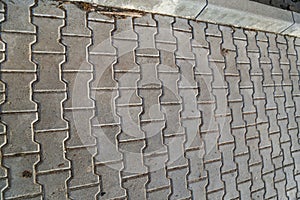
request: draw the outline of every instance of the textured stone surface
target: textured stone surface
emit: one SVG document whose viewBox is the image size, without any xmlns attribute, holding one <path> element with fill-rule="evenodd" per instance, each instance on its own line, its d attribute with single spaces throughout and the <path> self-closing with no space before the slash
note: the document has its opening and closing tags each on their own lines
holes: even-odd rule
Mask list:
<svg viewBox="0 0 300 200">
<path fill-rule="evenodd" d="M 300 91 L 299 80 L 300 64 L 299 60 L 300 42 L 298 38 L 214 24 L 155 14 L 147 14 L 139 18 L 112 18 L 97 12 L 83 10 L 70 3 L 58 5 L 44 1 L 8 1 L 0 4 L 1 41 L 0 92 L 1 96 L 0 143 L 0 199 L 162 199 L 300 199 Z"/>
</svg>

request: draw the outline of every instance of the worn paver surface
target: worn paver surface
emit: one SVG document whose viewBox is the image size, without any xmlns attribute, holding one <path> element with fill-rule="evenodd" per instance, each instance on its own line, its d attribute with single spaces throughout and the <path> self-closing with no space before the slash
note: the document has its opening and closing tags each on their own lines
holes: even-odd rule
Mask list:
<svg viewBox="0 0 300 200">
<path fill-rule="evenodd" d="M 0 3 L 1 35 L 0 87 L 1 101 L 0 142 L 1 151 L 0 174 L 1 199 L 49 199 L 53 200 L 72 199 L 78 200 L 101 199 L 163 200 L 168 199 L 280 199 L 300 199 L 300 89 L 299 85 L 300 59 L 300 39 L 275 34 L 235 28 L 154 14 L 132 17 L 112 17 L 89 10 L 89 6 L 83 6 L 85 10 L 70 3 L 59 4 L 51 1 L 8 0 Z"/>
</svg>

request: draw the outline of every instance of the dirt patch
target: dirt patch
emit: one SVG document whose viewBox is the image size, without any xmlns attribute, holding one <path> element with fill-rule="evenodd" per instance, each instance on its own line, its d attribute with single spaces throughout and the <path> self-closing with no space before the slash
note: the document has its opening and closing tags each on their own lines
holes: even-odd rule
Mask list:
<svg viewBox="0 0 300 200">
<path fill-rule="evenodd" d="M 221 50 L 221 54 L 224 56 L 226 56 L 228 54 L 229 50 L 230 49 L 222 48 Z"/>
<path fill-rule="evenodd" d="M 26 170 L 22 172 L 22 177 L 27 178 L 31 178 L 32 176 L 32 172 L 31 172 L 27 170 Z"/>
<path fill-rule="evenodd" d="M 101 13 L 102 14 L 111 18 L 120 18 L 133 17 L 138 18 L 144 16 L 146 13 L 142 11 L 133 10 L 131 9 L 127 9 L 112 7 L 103 6 L 90 3 L 82 2 L 76 2 L 64 1 L 58 0 L 59 4 L 58 7 L 63 9 L 65 3 L 66 4 L 73 4 L 77 6 L 78 8 L 87 12 L 92 12 L 92 11 Z"/>
</svg>

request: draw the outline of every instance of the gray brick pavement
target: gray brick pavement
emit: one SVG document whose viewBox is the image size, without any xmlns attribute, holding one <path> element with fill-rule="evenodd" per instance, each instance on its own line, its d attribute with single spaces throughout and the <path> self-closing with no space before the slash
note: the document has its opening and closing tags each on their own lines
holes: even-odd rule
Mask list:
<svg viewBox="0 0 300 200">
<path fill-rule="evenodd" d="M 300 145 L 299 140 L 300 112 L 299 61 L 300 43 L 298 38 L 230 27 L 155 14 L 147 14 L 141 17 L 110 17 L 97 12 L 82 10 L 74 4 L 27 0 L 23 1 L 5 1 L 0 3 L 5 8 L 0 12 L 1 18 L 1 98 L 0 147 L 1 151 L 0 176 L 1 199 L 197 199 L 300 199 Z"/>
</svg>

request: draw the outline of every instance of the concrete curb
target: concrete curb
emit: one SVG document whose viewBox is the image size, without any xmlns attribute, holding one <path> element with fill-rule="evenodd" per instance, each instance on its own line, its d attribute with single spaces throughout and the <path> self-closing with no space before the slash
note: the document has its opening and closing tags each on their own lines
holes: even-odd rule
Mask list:
<svg viewBox="0 0 300 200">
<path fill-rule="evenodd" d="M 235 0 L 208 0 L 208 4 L 205 9 L 201 12 L 197 18 L 197 20 L 202 20 L 211 22 L 231 25 L 241 27 L 278 33 L 281 33 L 286 30 L 294 24 L 294 21 L 292 12 L 251 1 L 247 0 L 240 0 L 238 5 Z"/>
<path fill-rule="evenodd" d="M 300 34 L 300 14 L 295 12 L 293 12 L 294 24 L 285 30 L 283 33 L 284 34 L 295 36 L 298 36 L 299 38 Z"/>
<path fill-rule="evenodd" d="M 300 14 L 249 0 L 240 0 L 237 4 L 237 0 L 180 0 L 176 1 L 172 0 L 165 0 L 147 1 L 137 0 L 127 1 L 113 0 L 109 1 L 105 0 L 69 0 L 71 1 L 92 3 L 97 5 L 127 9 L 139 10 L 152 13 L 164 14 L 173 16 L 214 23 L 246 28 L 295 36 L 300 36 Z"/>
</svg>

